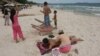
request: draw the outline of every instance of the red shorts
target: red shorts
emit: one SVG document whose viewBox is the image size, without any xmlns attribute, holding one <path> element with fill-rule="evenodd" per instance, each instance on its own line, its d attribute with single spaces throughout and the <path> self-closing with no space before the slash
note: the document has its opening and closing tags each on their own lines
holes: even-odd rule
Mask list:
<svg viewBox="0 0 100 56">
<path fill-rule="evenodd" d="M 62 53 L 68 53 L 71 49 L 71 45 L 66 45 L 61 47 L 60 46 L 59 51 Z"/>
</svg>

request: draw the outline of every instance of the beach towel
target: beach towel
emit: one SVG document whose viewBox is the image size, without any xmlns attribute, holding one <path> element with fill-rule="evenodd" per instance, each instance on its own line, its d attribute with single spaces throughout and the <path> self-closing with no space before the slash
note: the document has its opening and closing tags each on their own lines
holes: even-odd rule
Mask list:
<svg viewBox="0 0 100 56">
<path fill-rule="evenodd" d="M 43 48 L 43 43 L 41 42 L 37 42 L 37 46 L 41 54 L 42 55 L 43 55 L 50 52 L 50 50 L 44 47 Z"/>
</svg>

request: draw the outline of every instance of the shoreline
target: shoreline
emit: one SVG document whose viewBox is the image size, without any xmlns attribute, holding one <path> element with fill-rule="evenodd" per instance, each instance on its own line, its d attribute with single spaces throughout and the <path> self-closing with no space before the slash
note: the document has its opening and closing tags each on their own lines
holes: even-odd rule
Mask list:
<svg viewBox="0 0 100 56">
<path fill-rule="evenodd" d="M 51 8 L 54 10 L 62 11 L 66 12 L 70 12 L 81 15 L 88 16 L 99 17 L 100 17 L 100 14 L 97 14 L 96 16 L 96 14 L 84 13 L 72 10 L 66 10 L 68 9 L 64 10 L 66 9 L 61 9 Z"/>
</svg>

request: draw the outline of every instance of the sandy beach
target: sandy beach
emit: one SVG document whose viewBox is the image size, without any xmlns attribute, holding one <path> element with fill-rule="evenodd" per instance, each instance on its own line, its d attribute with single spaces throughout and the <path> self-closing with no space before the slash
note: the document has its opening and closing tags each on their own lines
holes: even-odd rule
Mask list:
<svg viewBox="0 0 100 56">
<path fill-rule="evenodd" d="M 57 10 L 58 11 L 57 15 L 58 23 L 58 29 L 53 31 L 54 35 L 57 35 L 58 30 L 62 30 L 63 29 L 65 33 L 66 34 L 70 36 L 70 35 L 74 35 L 79 38 L 82 38 L 84 41 L 77 44 L 72 47 L 74 47 L 78 49 L 79 53 L 78 55 L 72 52 L 69 52 L 73 55 L 71 56 L 100 56 L 100 17 L 85 15 L 74 13 L 69 11 Z M 10 21 L 10 26 L 4 26 L 4 19 L 1 17 L 2 15 L 0 11 L 0 56 L 41 56 L 39 51 L 37 47 L 36 46 L 36 40 L 40 40 L 45 37 L 47 37 L 47 35 L 45 36 L 40 36 L 38 33 L 38 31 L 32 28 L 31 25 L 32 24 L 40 25 L 41 23 L 38 22 L 33 19 L 37 18 L 41 20 L 43 20 L 43 14 L 39 11 L 43 9 L 42 8 L 34 6 L 31 8 L 25 9 L 19 12 L 19 15 L 26 14 L 30 14 L 32 15 L 28 16 L 19 17 L 19 22 L 21 26 L 24 36 L 26 39 L 27 40 L 23 41 L 21 39 L 19 43 L 15 43 L 13 40 L 12 29 L 11 23 Z M 51 12 L 50 16 L 51 21 L 53 17 L 53 10 L 52 8 L 52 14 Z M 47 54 L 43 56 L 51 56 L 51 53 Z M 63 56 L 68 56 L 68 54 L 60 54 Z M 54 26 L 53 22 L 50 23 Z"/>
</svg>

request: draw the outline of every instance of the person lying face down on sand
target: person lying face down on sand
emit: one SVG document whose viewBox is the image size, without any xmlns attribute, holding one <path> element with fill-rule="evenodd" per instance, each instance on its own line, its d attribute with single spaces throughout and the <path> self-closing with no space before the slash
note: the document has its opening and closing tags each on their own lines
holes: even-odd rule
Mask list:
<svg viewBox="0 0 100 56">
<path fill-rule="evenodd" d="M 44 45 L 45 48 L 51 49 L 57 47 L 59 47 L 59 51 L 62 53 L 66 53 L 70 51 L 71 47 L 71 45 L 75 44 L 79 41 L 84 41 L 82 39 L 78 38 L 74 37 L 76 36 L 71 36 L 69 37 L 63 34 L 65 33 L 62 31 L 60 33 L 59 31 L 59 36 L 55 39 L 53 39 L 53 36 L 48 36 L 51 37 L 50 39 L 46 38 L 45 37 L 42 41 Z"/>
</svg>

